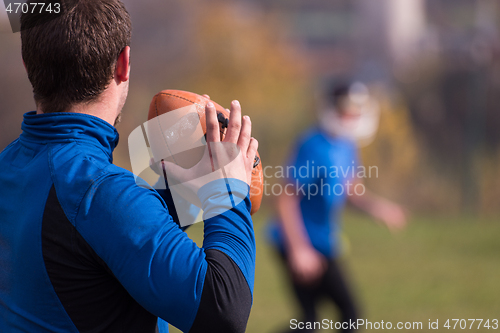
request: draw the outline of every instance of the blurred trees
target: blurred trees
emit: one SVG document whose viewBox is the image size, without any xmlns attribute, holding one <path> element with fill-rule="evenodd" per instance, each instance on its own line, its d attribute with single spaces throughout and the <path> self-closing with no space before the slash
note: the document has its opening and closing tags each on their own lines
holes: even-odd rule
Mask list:
<svg viewBox="0 0 500 333">
<path fill-rule="evenodd" d="M 487 72 L 484 67 L 468 62 L 465 67 L 457 68 L 450 58 L 423 59 L 414 67 L 409 69 L 405 76 L 413 80 L 400 82 L 401 94 L 390 97 L 388 93 L 376 93 L 382 106 L 380 126 L 375 142 L 362 150 L 363 163 L 380 167 L 379 179 L 367 180 L 368 185 L 377 192 L 398 200 L 415 210 L 420 212 L 454 214 L 464 213 L 488 215 L 499 212 L 498 198 L 500 194 L 499 168 L 500 164 L 500 114 L 496 111 L 499 104 L 500 86 L 497 82 L 495 62 Z"/>
<path fill-rule="evenodd" d="M 455 209 L 460 212 L 479 213 L 497 212 L 500 207 L 492 198 L 498 196 L 498 155 L 500 151 L 500 114 L 497 109 L 500 104 L 500 37 L 498 29 L 500 16 L 499 7 L 493 2 L 462 1 L 458 3 L 442 0 L 432 2 L 429 20 L 434 30 L 435 47 L 421 53 L 418 60 L 399 73 L 399 84 L 410 108 L 415 128 L 428 153 L 428 162 L 435 175 L 453 185 L 460 198 Z"/>
<path fill-rule="evenodd" d="M 307 119 L 311 101 L 313 96 L 308 88 L 307 61 L 300 53 L 298 49 L 285 40 L 282 22 L 275 16 L 258 11 L 246 4 L 236 5 L 226 1 L 212 1 L 202 9 L 202 15 L 196 20 L 195 35 L 193 42 L 195 58 L 192 64 L 190 77 L 186 77 L 185 85 L 195 91 L 208 93 L 212 99 L 227 107 L 232 99 L 239 99 L 243 108 L 243 112 L 251 116 L 253 124 L 253 134 L 261 143 L 259 150 L 265 162 L 271 164 L 282 163 L 284 150 L 303 119 Z"/>
<path fill-rule="evenodd" d="M 373 191 L 396 201 L 415 212 L 438 212 L 457 213 L 460 201 L 460 192 L 456 191 L 455 183 L 435 170 L 435 166 L 429 163 L 430 158 L 425 140 L 422 139 L 422 134 L 417 132 L 414 127 L 410 111 L 403 97 L 388 94 L 387 90 L 374 87 L 373 91 L 380 104 L 381 110 L 380 126 L 376 138 L 372 144 L 361 149 L 361 156 L 362 162 L 366 167 L 376 166 L 379 172 L 378 177 L 364 180 L 369 189 Z"/>
</svg>

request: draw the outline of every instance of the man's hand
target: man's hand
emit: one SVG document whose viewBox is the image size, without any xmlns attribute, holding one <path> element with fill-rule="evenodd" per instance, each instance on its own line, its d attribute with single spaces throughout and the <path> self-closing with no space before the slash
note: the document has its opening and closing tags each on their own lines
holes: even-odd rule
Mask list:
<svg viewBox="0 0 500 333">
<path fill-rule="evenodd" d="M 367 190 L 366 189 L 364 195 L 359 195 L 353 194 L 348 197 L 350 203 L 359 209 L 367 213 L 376 219 L 383 222 L 388 227 L 390 231 L 397 231 L 402 229 L 406 226 L 407 222 L 405 211 L 397 204 L 391 201 L 376 195 Z M 353 184 L 363 184 L 361 179 L 356 179 Z"/>
<path fill-rule="evenodd" d="M 327 259 L 320 253 L 310 246 L 306 246 L 299 249 L 295 249 L 289 252 L 288 263 L 296 281 L 302 284 L 312 284 L 318 281 L 325 271 L 327 267 Z"/>
<path fill-rule="evenodd" d="M 185 169 L 171 162 L 161 161 L 166 172 L 170 184 L 171 179 L 175 180 L 174 184 L 182 184 L 180 194 L 187 199 L 196 204 L 200 204 L 196 197 L 197 191 L 204 185 L 216 179 L 229 178 L 238 179 L 250 185 L 254 158 L 258 148 L 258 144 L 257 140 L 251 137 L 251 122 L 249 116 L 241 117 L 241 108 L 238 101 L 231 102 L 231 111 L 229 117 L 228 127 L 224 139 L 220 142 L 219 124 L 215 107 L 212 102 L 207 103 L 205 112 L 206 114 L 206 127 L 207 131 L 206 136 L 207 143 L 205 152 L 202 158 L 196 165 L 189 169 Z"/>
<path fill-rule="evenodd" d="M 231 104 L 228 127 L 224 138 L 223 143 L 229 143 L 236 144 L 241 153 L 242 165 L 229 170 L 227 170 L 228 174 L 235 171 L 240 172 L 244 171 L 243 178 L 237 177 L 233 177 L 235 178 L 244 180 L 248 185 L 251 185 L 252 174 L 254 159 L 257 152 L 258 142 L 255 138 L 251 137 L 251 121 L 248 116 L 244 116 L 242 121 L 241 114 L 241 108 L 238 101 L 233 101 Z M 217 143 L 219 140 L 219 127 L 216 112 L 213 104 L 209 103 L 210 106 L 207 105 L 207 110 L 210 109 L 211 121 L 215 121 L 215 129 L 213 129 L 213 142 Z M 207 141 L 211 142 L 208 138 L 208 116 L 207 119 Z M 215 145 L 216 147 L 220 147 L 220 145 Z"/>
<path fill-rule="evenodd" d="M 373 206 L 371 214 L 376 218 L 384 222 L 391 231 L 399 230 L 405 227 L 407 222 L 406 215 L 403 209 L 398 205 L 394 203 L 384 199 L 379 199 L 375 205 Z"/>
</svg>

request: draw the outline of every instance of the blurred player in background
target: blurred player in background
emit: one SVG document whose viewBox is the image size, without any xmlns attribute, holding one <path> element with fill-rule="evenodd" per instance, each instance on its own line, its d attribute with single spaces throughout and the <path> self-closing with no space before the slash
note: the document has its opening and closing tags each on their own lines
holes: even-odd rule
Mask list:
<svg viewBox="0 0 500 333">
<path fill-rule="evenodd" d="M 271 224 L 270 231 L 271 241 L 278 251 L 286 264 L 294 292 L 302 313 L 301 324 L 291 326 L 287 331 L 314 332 L 314 322 L 318 320 L 316 308 L 319 300 L 326 297 L 335 303 L 340 313 L 340 322 L 345 323 L 355 322 L 359 317 L 357 305 L 339 259 L 340 251 L 339 239 L 341 214 L 347 201 L 376 219 L 382 221 L 392 230 L 399 229 L 405 226 L 406 218 L 403 209 L 396 204 L 368 192 L 362 181 L 362 166 L 358 164 L 358 146 L 367 144 L 372 141 L 378 126 L 378 107 L 369 94 L 365 85 L 357 83 L 352 85 L 336 85 L 328 90 L 318 116 L 320 122 L 299 138 L 294 147 L 285 171 L 286 182 L 282 194 L 278 198 L 278 218 Z M 344 324 L 343 332 L 352 332 L 351 325 Z"/>
</svg>

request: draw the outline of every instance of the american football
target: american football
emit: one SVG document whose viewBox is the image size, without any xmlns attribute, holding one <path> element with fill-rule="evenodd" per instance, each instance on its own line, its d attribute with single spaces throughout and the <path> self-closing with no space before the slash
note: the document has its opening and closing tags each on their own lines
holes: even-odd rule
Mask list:
<svg viewBox="0 0 500 333">
<path fill-rule="evenodd" d="M 154 139 L 150 140 L 154 156 L 164 156 L 164 150 L 168 150 L 169 154 L 175 154 L 176 158 L 176 163 L 185 168 L 191 167 L 197 163 L 203 155 L 204 147 L 199 144 L 203 141 L 203 136 L 206 132 L 205 107 L 210 100 L 203 96 L 190 92 L 178 90 L 163 90 L 154 96 L 150 105 L 148 116 L 148 121 L 174 110 L 179 110 L 188 107 L 195 107 L 199 119 L 190 119 L 200 124 L 202 132 L 194 130 L 192 126 L 186 126 L 186 123 L 192 123 L 184 113 L 179 113 L 179 120 L 178 131 L 182 133 L 183 144 L 192 143 L 191 147 L 198 147 L 189 150 L 189 154 L 183 154 L 170 144 L 171 140 L 166 140 L 165 135 L 169 135 L 162 131 L 150 131 L 149 135 Z M 251 213 L 252 215 L 259 210 L 261 204 L 263 192 L 263 174 L 262 163 L 258 152 L 255 157 L 250 192 L 250 198 L 252 205 Z M 229 111 L 217 103 L 212 101 L 217 111 L 221 136 L 221 140 L 223 140 L 228 121 Z M 155 145 L 153 142 L 161 143 Z"/>
</svg>

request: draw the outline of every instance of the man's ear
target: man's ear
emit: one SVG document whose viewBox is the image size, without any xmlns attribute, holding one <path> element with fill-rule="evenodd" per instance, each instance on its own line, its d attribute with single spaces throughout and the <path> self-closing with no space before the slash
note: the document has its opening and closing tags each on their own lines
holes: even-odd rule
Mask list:
<svg viewBox="0 0 500 333">
<path fill-rule="evenodd" d="M 129 80 L 130 72 L 130 47 L 126 46 L 122 51 L 119 56 L 116 65 L 115 74 L 115 78 L 119 83 L 128 81 Z"/>
<path fill-rule="evenodd" d="M 24 60 L 22 60 L 24 68 L 25 68 L 25 69 L 27 73 L 27 68 L 25 63 Z"/>
</svg>

